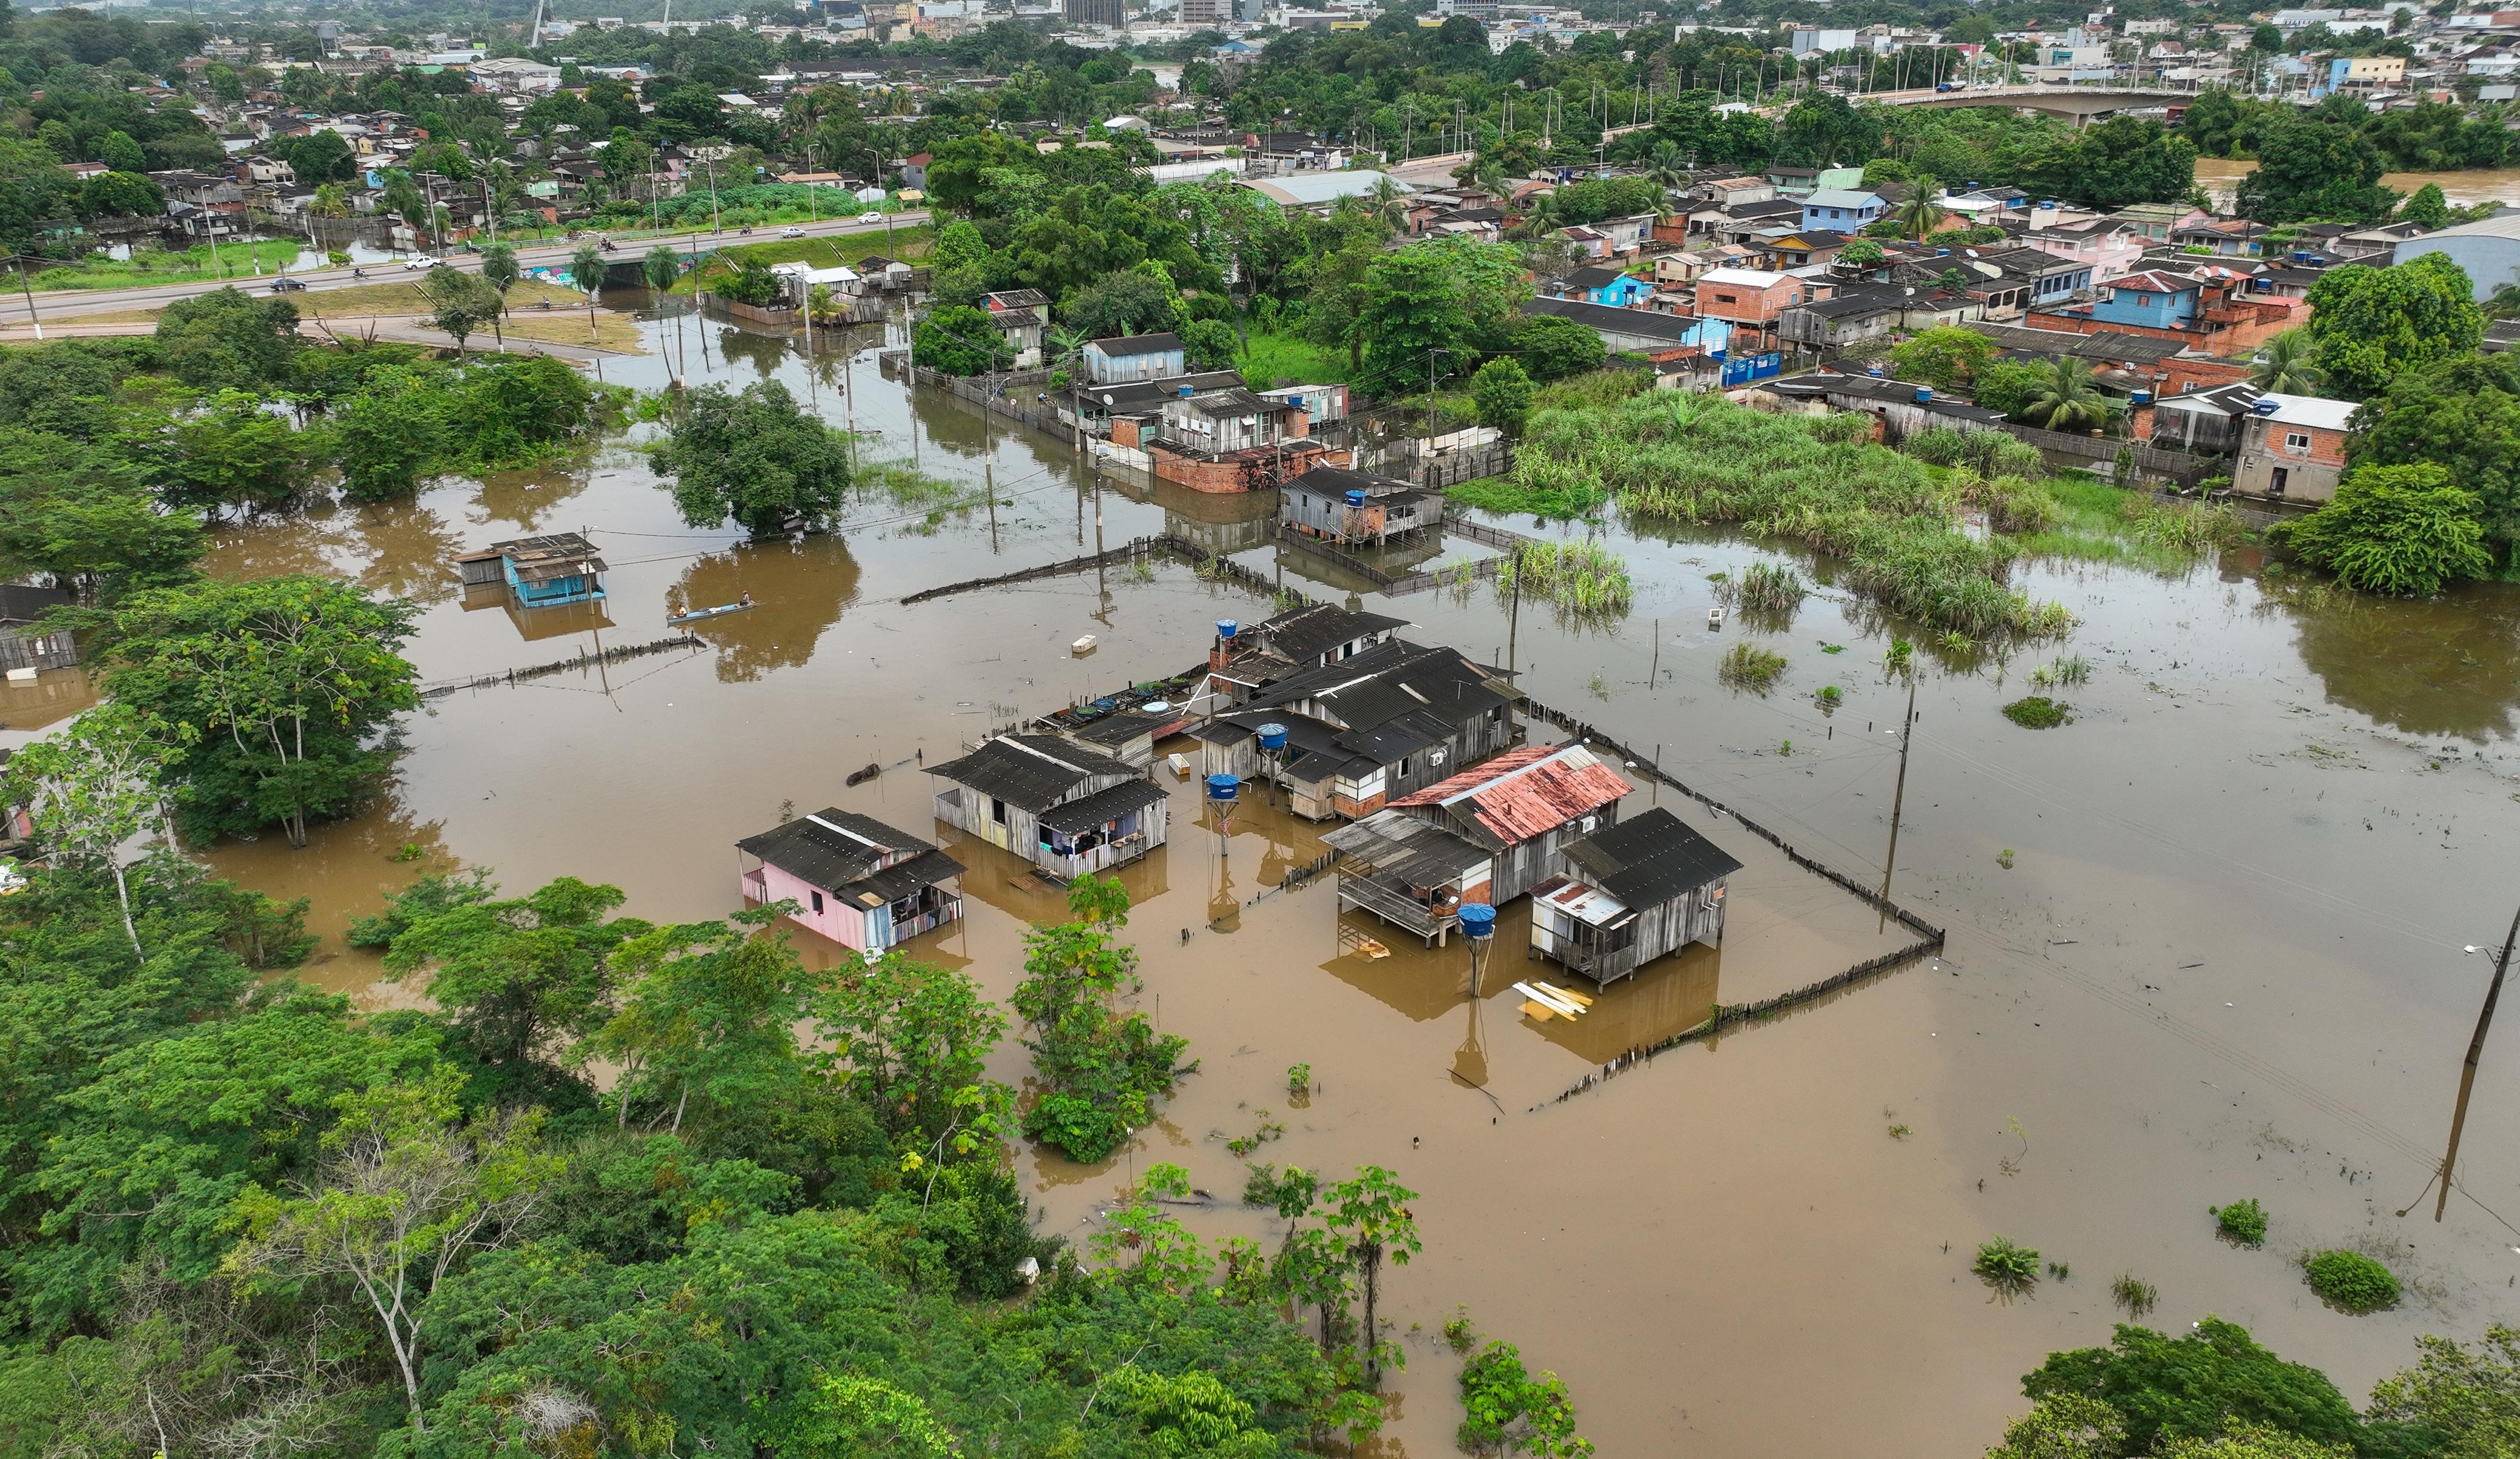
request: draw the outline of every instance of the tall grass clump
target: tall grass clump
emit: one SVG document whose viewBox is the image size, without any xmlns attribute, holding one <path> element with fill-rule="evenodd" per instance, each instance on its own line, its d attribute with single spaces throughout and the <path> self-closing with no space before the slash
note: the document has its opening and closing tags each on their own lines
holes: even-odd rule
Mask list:
<svg viewBox="0 0 2520 1459">
<path fill-rule="evenodd" d="M 1729 595 L 1743 611 L 1778 616 L 1790 615 L 1798 606 L 1809 591 L 1793 567 L 1760 561 L 1745 569 L 1738 579 L 1728 581 Z"/>
<path fill-rule="evenodd" d="M 1764 696 L 1771 690 L 1788 664 L 1783 656 L 1744 641 L 1736 641 L 1732 648 L 1719 662 L 1719 680 L 1736 689 L 1746 689 Z"/>
<path fill-rule="evenodd" d="M 1538 495 L 1576 481 L 1595 483 L 1634 518 L 1691 523 L 1736 523 L 1752 534 L 1789 539 L 1848 561 L 1844 582 L 1887 610 L 1981 641 L 2048 636 L 2071 627 L 2062 609 L 2010 591 L 2003 580 L 2018 551 L 2001 532 L 1978 541 L 1960 530 L 1957 519 L 1963 503 L 1954 488 L 1922 461 L 1868 442 L 1869 420 L 1859 416 L 1787 417 L 1759 414 L 1715 397 L 1654 391 L 1605 407 L 1544 410 L 1530 420 L 1511 482 Z"/>
<path fill-rule="evenodd" d="M 1509 597 L 1517 593 L 1549 603 L 1564 614 L 1580 617 L 1611 617 L 1626 614 L 1633 600 L 1633 587 L 1625 560 L 1595 541 L 1537 544 L 1523 549 L 1509 557 L 1496 578 L 1500 595 Z"/>
<path fill-rule="evenodd" d="M 1899 448 L 1902 452 L 1932 464 L 1949 467 L 1963 466 L 1985 476 L 2013 475 L 2033 478 L 2046 474 L 2046 464 L 2038 449 L 2000 430 L 1961 431 L 1949 426 L 1935 426 L 1908 437 Z"/>
</svg>

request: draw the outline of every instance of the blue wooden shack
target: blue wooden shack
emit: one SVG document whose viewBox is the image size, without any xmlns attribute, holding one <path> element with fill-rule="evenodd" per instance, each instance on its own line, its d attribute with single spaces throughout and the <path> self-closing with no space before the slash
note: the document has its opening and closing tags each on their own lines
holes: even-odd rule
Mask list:
<svg viewBox="0 0 2520 1459">
<path fill-rule="evenodd" d="M 467 588 L 504 583 L 518 607 L 537 607 L 599 601 L 606 597 L 604 578 L 607 565 L 587 539 L 576 533 L 559 533 L 492 544 L 487 550 L 464 554 L 455 559 Z"/>
</svg>

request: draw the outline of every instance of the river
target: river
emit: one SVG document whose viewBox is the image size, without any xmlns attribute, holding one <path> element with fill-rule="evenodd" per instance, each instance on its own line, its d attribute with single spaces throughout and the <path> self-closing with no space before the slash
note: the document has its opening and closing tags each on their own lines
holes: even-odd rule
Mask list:
<svg viewBox="0 0 2520 1459">
<path fill-rule="evenodd" d="M 1565 1379 L 1604 1455 L 1974 1454 L 2023 1406 L 2017 1380 L 2050 1350 L 2106 1341 L 2117 1273 L 2156 1282 L 2165 1329 L 2220 1312 L 2362 1396 L 2428 1333 L 2517 1317 L 2520 1060 L 2488 1050 L 2448 1222 L 2395 1218 L 2436 1162 L 2469 1029 L 2509 903 L 2519 817 L 2520 588 L 2474 584 L 2436 603 L 2350 603 L 2280 589 L 2243 549 L 2171 578 L 2091 565 L 2031 565 L 2019 585 L 2067 603 L 2083 626 L 2059 650 L 1925 662 L 1895 894 L 1951 934 L 1947 954 L 1551 1102 L 1616 1050 L 1887 947 L 1871 913 L 1696 805 L 1680 813 L 1742 860 L 1727 939 L 1611 991 L 1589 1025 L 1532 1024 L 1508 996 L 1470 1000 L 1462 948 L 1367 960 L 1342 945 L 1327 885 L 1250 900 L 1318 848 L 1318 830 L 1251 807 L 1220 855 L 1185 785 L 1170 847 L 1128 871 L 1151 1011 L 1202 1063 L 1131 1152 L 1098 1170 L 1022 1155 L 1045 1229 L 1077 1237 L 1144 1161 L 1172 1160 L 1229 1200 L 1242 1180 L 1223 1142 L 1274 1117 L 1287 1127 L 1260 1156 L 1333 1171 L 1378 1162 L 1418 1191 L 1425 1253 L 1383 1284 L 1409 1360 L 1382 1456 L 1450 1454 L 1456 1362 L 1437 1335 L 1454 1306 Z M 642 917 L 708 918 L 739 905 L 734 840 L 832 803 L 928 834 L 931 765 L 985 726 L 1197 661 L 1217 617 L 1262 618 L 1256 597 L 1176 565 L 1044 580 L 903 607 L 904 594 L 1169 529 L 1321 597 L 1346 593 L 1268 545 L 1268 502 L 1089 481 L 1062 447 L 878 376 L 873 329 L 809 369 L 792 342 L 716 325 L 684 326 L 699 380 L 782 379 L 838 420 L 845 384 L 873 452 L 972 485 L 992 459 L 999 505 L 941 514 L 869 501 L 835 536 L 765 547 L 682 524 L 630 435 L 562 468 L 435 485 L 414 505 L 327 510 L 220 533 L 216 571 L 332 570 L 428 602 L 410 655 L 435 681 L 662 638 L 668 610 L 751 595 L 762 607 L 701 629 L 702 647 L 429 702 L 385 802 L 293 853 L 277 837 L 212 849 L 217 869 L 283 896 L 312 896 L 326 945 L 305 976 L 380 1007 L 413 1000 L 338 933 L 422 869 L 484 865 L 517 891 L 564 873 L 621 885 Z M 1902 694 L 1878 666 L 1887 625 L 1825 586 L 1785 627 L 1706 629 L 1712 574 L 1778 555 L 1725 532 L 1641 534 L 1606 528 L 1638 579 L 1635 611 L 1609 628 L 1558 623 L 1527 603 L 1515 629 L 1490 588 L 1357 601 L 1413 619 L 1412 638 L 1513 654 L 1529 693 L 1663 754 L 1673 772 L 1860 879 L 1881 874 Z M 585 529 L 611 563 L 604 623 L 532 619 L 461 601 L 447 558 L 499 538 Z M 1026 919 L 1055 915 L 1055 898 L 1001 853 L 963 845 L 969 915 L 922 949 L 1006 995 Z M 2413 1284 L 2402 1310 L 2353 1319 L 2319 1305 L 2289 1260 L 2307 1246 L 2381 1248 Z M 1998 1303 L 1966 1270 L 1976 1243 L 2001 1233 L 2071 1267 L 2024 1299 Z M 2055 652 L 2091 661 L 2064 729 L 2026 731 L 1997 713 Z M 1715 662 L 1746 631 L 1790 660 L 1768 698 L 1723 688 Z M 2218 1242 L 2205 1208 L 2251 1195 L 2272 1214 L 2263 1252 Z M 672 323 L 644 322 L 652 353 L 607 362 L 609 378 L 658 386 Z M 1209 1235 L 1262 1231 L 1259 1216 L 1232 1208 L 1191 1216 Z M 1289 1109 L 1282 1071 L 1311 1063 L 1317 1091 Z M 1509 976 L 1522 977 L 1516 913 L 1498 938 Z"/>
<path fill-rule="evenodd" d="M 2381 184 L 2408 196 L 2430 183 L 2441 187 L 2450 205 L 2464 207 L 2493 202 L 2520 205 L 2520 167 L 2424 172 L 2393 172 L 2382 175 Z M 2232 205 L 2241 180 L 2256 169 L 2257 162 L 2200 157 L 2194 168 L 2197 185 L 2205 189 L 2217 207 L 2228 209 Z"/>
</svg>

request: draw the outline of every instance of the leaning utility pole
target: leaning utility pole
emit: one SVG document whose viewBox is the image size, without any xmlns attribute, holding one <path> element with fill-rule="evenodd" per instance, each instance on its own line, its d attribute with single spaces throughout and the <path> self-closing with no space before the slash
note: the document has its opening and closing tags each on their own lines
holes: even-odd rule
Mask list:
<svg viewBox="0 0 2520 1459">
<path fill-rule="evenodd" d="M 2434 1178 L 2440 1185 L 2435 1217 L 2437 1223 L 2443 1220 L 2465 1118 L 2482 1052 L 2516 942 L 2520 940 L 2520 912 L 2515 912 L 2514 921 L 2498 955 L 2462 1068 L 2462 1074 L 2446 1153 Z M 2402 1217 L 2412 1208 L 2413 1203 L 2396 1214 Z"/>
<path fill-rule="evenodd" d="M 1912 673 L 1910 680 L 1908 702 L 1901 730 L 1900 758 L 1894 792 L 1894 806 L 1880 900 L 1878 931 L 1886 928 L 1900 819 L 1904 801 L 1904 784 L 1914 714 L 1915 684 Z"/>
</svg>

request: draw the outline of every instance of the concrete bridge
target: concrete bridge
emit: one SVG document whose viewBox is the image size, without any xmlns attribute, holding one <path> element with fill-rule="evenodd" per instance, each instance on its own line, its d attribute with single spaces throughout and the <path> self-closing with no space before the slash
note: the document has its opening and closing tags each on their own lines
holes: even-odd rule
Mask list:
<svg viewBox="0 0 2520 1459">
<path fill-rule="evenodd" d="M 2122 111 L 2187 105 L 2198 95 L 2194 90 L 2106 85 L 2009 84 L 1940 91 L 1925 88 L 1870 93 L 1852 100 L 1882 105 L 1941 110 L 1991 108 L 2033 111 L 2073 120 L 2078 124 Z"/>
</svg>

